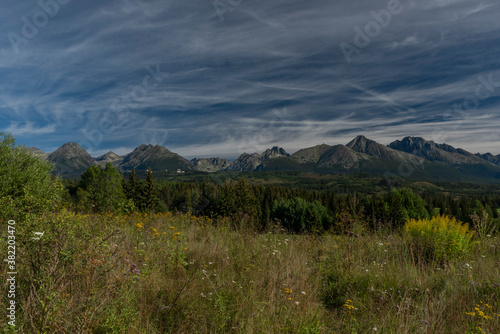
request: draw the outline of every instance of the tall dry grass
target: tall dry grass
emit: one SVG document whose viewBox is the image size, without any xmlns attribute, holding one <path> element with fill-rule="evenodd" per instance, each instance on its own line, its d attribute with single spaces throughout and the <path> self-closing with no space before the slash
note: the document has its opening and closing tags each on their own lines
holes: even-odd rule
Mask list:
<svg viewBox="0 0 500 334">
<path fill-rule="evenodd" d="M 18 281 L 16 330 L 20 333 L 373 333 L 500 333 L 500 241 L 498 237 L 480 239 L 468 256 L 436 262 L 420 260 L 404 234 L 366 234 L 359 237 L 290 235 L 276 227 L 264 233 L 256 233 L 243 222 L 231 222 L 222 218 L 216 221 L 179 214 L 113 216 L 109 215 L 91 216 L 63 212 L 56 215 L 35 218 L 29 223 L 18 222 Z M 44 229 L 45 235 L 39 240 L 31 240 L 32 232 Z M 7 285 L 1 285 L 0 295 L 5 298 Z M 1 238 L 1 249 L 7 249 L 5 238 Z M 6 319 L 6 309 L 1 308 L 0 317 Z M 10 332 L 4 320 L 2 332 Z M 2 273 L 7 272 L 3 262 L 0 267 Z"/>
</svg>

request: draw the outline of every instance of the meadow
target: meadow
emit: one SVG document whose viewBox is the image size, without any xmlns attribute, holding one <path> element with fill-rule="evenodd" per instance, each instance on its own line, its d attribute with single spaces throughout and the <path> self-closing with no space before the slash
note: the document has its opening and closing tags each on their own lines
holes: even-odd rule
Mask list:
<svg viewBox="0 0 500 334">
<path fill-rule="evenodd" d="M 245 220 L 213 219 L 178 213 L 91 214 L 77 214 L 63 209 L 57 213 L 33 216 L 27 221 L 17 223 L 17 312 L 16 327 L 2 325 L 2 333 L 347 333 L 500 333 L 500 238 L 494 235 L 474 234 L 468 248 L 438 256 L 419 250 L 406 230 L 373 232 L 359 227 L 354 234 L 289 234 L 276 224 L 258 232 Z M 7 286 L 4 282 L 1 286 L 0 296 L 7 296 Z M 2 261 L 0 268 L 3 276 L 7 272 L 6 263 Z M 1 319 L 6 319 L 6 309 L 2 307 L 0 313 Z M 43 236 L 37 241 L 33 232 L 43 232 Z M 7 249 L 6 240 L 2 238 L 0 248 Z"/>
</svg>

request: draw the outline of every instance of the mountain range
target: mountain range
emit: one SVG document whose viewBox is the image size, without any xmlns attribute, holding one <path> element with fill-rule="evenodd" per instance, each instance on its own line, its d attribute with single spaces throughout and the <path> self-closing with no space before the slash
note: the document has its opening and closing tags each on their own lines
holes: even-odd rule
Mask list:
<svg viewBox="0 0 500 334">
<path fill-rule="evenodd" d="M 222 171 L 261 171 L 292 170 L 308 172 L 333 173 L 363 172 L 375 175 L 396 175 L 426 179 L 457 181 L 474 181 L 500 183 L 500 155 L 496 156 L 489 153 L 483 154 L 473 154 L 465 150 L 445 144 L 440 144 L 417 137 L 407 137 L 393 142 L 386 146 L 363 136 L 358 136 L 346 144 L 329 145 L 324 144 L 302 149 L 290 155 L 283 148 L 276 146 L 261 153 L 244 153 L 233 161 L 222 158 L 195 158 L 190 161 L 160 145 L 141 145 L 125 156 L 120 156 L 112 152 L 94 158 L 76 143 L 67 143 L 50 154 L 33 147 L 27 149 L 33 153 L 54 163 L 56 173 L 66 177 L 78 176 L 91 165 L 104 165 L 109 162 L 121 172 L 129 172 L 133 169 L 140 171 L 151 167 L 153 171 L 196 171 L 212 173 Z"/>
</svg>

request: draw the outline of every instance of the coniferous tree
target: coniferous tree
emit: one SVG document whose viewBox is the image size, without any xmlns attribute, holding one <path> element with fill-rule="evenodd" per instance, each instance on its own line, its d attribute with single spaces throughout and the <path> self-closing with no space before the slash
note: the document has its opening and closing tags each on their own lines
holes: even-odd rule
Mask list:
<svg viewBox="0 0 500 334">
<path fill-rule="evenodd" d="M 136 176 L 136 172 L 135 167 L 132 171 L 126 184 L 126 191 L 127 199 L 132 200 L 135 206 L 135 207 L 139 208 L 143 205 L 143 201 L 142 197 L 143 193 L 141 181 L 137 180 Z"/>
<path fill-rule="evenodd" d="M 219 195 L 217 199 L 217 211 L 219 215 L 223 216 L 232 217 L 236 216 L 237 210 L 235 201 L 236 199 L 236 192 L 233 186 L 229 182 L 225 182 L 220 188 Z"/>
<path fill-rule="evenodd" d="M 395 227 L 399 227 L 403 225 L 405 221 L 405 219 L 403 209 L 401 201 L 401 197 L 400 193 L 396 191 L 392 191 L 389 195 L 389 216 L 392 223 Z"/>
<path fill-rule="evenodd" d="M 146 178 L 142 192 L 142 197 L 141 206 L 142 210 L 147 211 L 157 211 L 159 208 L 159 203 L 158 192 L 156 186 L 154 182 L 152 169 L 148 167 Z"/>
</svg>

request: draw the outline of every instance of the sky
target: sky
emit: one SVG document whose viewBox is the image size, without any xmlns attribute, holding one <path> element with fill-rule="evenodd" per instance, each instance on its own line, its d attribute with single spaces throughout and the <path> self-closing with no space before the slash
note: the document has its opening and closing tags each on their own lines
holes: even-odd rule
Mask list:
<svg viewBox="0 0 500 334">
<path fill-rule="evenodd" d="M 189 0 L 57 0 L 25 1 L 3 0 L 0 16 L 0 132 L 11 133 L 20 145 L 33 146 L 50 153 L 66 142 L 77 142 L 95 157 L 110 151 L 125 155 L 141 144 L 159 144 L 185 157 L 223 157 L 233 159 L 242 153 L 260 152 L 277 145 L 292 153 L 299 149 L 320 144 L 346 144 L 357 135 L 364 135 L 383 144 L 408 136 L 416 136 L 476 152 L 500 154 L 500 2 L 496 0 L 300 0 Z"/>
</svg>

